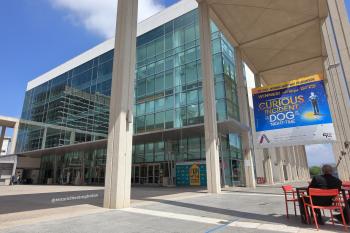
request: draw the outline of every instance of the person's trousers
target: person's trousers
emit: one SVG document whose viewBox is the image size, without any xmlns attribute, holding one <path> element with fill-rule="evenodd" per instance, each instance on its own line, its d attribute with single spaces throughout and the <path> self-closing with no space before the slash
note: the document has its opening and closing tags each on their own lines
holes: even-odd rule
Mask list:
<svg viewBox="0 0 350 233">
<path fill-rule="evenodd" d="M 300 213 L 303 223 L 307 223 L 306 219 L 306 215 L 304 207 L 304 203 L 302 198 L 299 198 Z M 318 219 L 322 219 L 322 217 L 320 209 L 315 209 L 316 216 Z M 313 203 L 314 202 L 316 201 L 315 205 L 322 206 L 327 206 L 330 204 L 328 203 L 318 203 L 316 202 L 318 201 L 313 199 Z M 311 201 L 307 198 L 306 197 L 305 202 L 309 204 L 310 202 Z M 312 217 L 312 213 L 311 211 L 311 215 Z"/>
</svg>

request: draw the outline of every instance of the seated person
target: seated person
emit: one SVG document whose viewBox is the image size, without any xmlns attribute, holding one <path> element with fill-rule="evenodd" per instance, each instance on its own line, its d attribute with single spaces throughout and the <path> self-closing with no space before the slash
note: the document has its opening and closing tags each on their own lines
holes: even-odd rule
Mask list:
<svg viewBox="0 0 350 233">
<path fill-rule="evenodd" d="M 329 189 L 338 189 L 340 190 L 342 185 L 342 181 L 336 177 L 331 174 L 333 174 L 333 170 L 331 166 L 326 164 L 327 165 L 323 165 L 322 170 L 322 175 L 314 176 L 308 188 Z M 332 205 L 333 201 L 333 197 L 329 196 L 330 197 L 313 197 L 312 201 L 314 205 L 323 206 L 328 206 Z M 321 213 L 319 209 L 315 209 L 315 210 L 319 224 L 324 224 L 324 222 L 322 218 Z M 305 217 L 304 208 L 301 208 L 301 214 L 304 220 L 306 219 Z M 304 205 L 303 204 L 302 200 L 298 200 L 302 207 Z M 305 201 L 309 203 L 309 201 L 306 197 Z"/>
</svg>

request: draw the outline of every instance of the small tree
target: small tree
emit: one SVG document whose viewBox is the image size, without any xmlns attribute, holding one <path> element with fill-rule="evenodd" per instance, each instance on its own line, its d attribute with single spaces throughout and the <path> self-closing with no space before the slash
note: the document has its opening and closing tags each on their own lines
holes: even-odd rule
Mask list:
<svg viewBox="0 0 350 233">
<path fill-rule="evenodd" d="M 313 176 L 320 175 L 321 173 L 321 168 L 317 166 L 313 166 L 308 170 L 310 171 L 310 175 Z"/>
</svg>

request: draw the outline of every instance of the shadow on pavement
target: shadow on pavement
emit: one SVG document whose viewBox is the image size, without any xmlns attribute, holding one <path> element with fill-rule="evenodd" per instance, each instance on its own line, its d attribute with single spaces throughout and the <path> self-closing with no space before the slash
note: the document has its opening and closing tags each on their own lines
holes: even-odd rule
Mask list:
<svg viewBox="0 0 350 233">
<path fill-rule="evenodd" d="M 27 194 L 14 195 L 0 196 L 0 214 L 5 214 L 18 212 L 44 209 L 88 204 L 100 207 L 103 207 L 103 202 L 104 190 L 93 190 L 76 191 L 54 192 L 47 193 Z M 188 188 L 184 189 L 180 188 L 148 187 L 132 187 L 131 192 L 131 196 L 132 200 L 147 200 L 148 198 L 167 195 L 179 194 L 185 192 L 191 192 L 195 193 L 203 191 L 195 188 Z"/>
</svg>

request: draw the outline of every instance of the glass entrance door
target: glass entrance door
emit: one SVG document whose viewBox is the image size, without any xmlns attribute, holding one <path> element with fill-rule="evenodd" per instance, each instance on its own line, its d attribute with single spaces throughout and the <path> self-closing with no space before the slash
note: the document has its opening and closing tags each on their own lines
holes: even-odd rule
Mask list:
<svg viewBox="0 0 350 233">
<path fill-rule="evenodd" d="M 154 166 L 154 183 L 156 184 L 160 184 L 160 166 L 161 165 L 157 164 L 155 165 Z"/>
<path fill-rule="evenodd" d="M 145 165 L 140 165 L 140 184 L 146 184 L 148 180 L 147 177 L 147 167 L 149 166 Z"/>
<path fill-rule="evenodd" d="M 71 167 L 69 168 L 64 168 L 63 171 L 63 184 L 81 185 L 82 183 L 82 177 L 81 168 Z"/>
<path fill-rule="evenodd" d="M 133 175 L 134 175 L 133 183 L 135 184 L 139 184 L 140 182 L 140 167 L 141 166 L 137 165 L 132 166 L 134 167 L 134 171 Z"/>
<path fill-rule="evenodd" d="M 160 184 L 160 164 L 156 163 L 158 164 L 141 164 L 133 165 L 132 172 L 132 178 L 131 180 L 133 184 L 149 184 L 151 185 L 156 184 Z"/>
<path fill-rule="evenodd" d="M 152 165 L 148 165 L 148 184 L 153 184 L 154 182 L 154 166 Z"/>
</svg>

